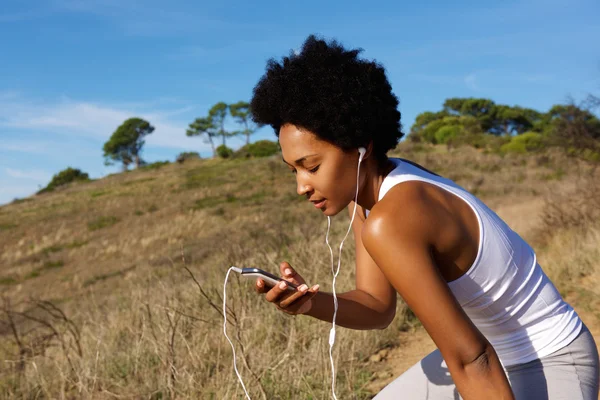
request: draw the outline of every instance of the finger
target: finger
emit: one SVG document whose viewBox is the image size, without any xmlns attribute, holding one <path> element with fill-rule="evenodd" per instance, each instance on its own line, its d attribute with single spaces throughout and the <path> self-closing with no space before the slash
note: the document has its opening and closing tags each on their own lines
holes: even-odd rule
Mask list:
<svg viewBox="0 0 600 400">
<path fill-rule="evenodd" d="M 280 263 L 280 272 L 282 276 L 285 280 L 290 281 L 298 285 L 304 284 L 305 280 L 300 276 L 288 262 L 284 261 L 284 262 Z"/>
<path fill-rule="evenodd" d="M 265 299 L 270 302 L 274 302 L 278 300 L 282 295 L 282 294 L 286 292 L 288 286 L 287 282 L 283 281 L 280 281 L 279 283 L 268 291 L 265 296 Z"/>
<path fill-rule="evenodd" d="M 293 294 L 287 297 L 280 302 L 279 303 L 279 307 L 282 308 L 286 308 L 292 303 L 303 296 L 308 292 L 308 286 L 305 284 L 301 284 Z"/>
<path fill-rule="evenodd" d="M 258 293 L 266 293 L 269 289 L 265 284 L 265 283 L 261 278 L 257 278 L 255 285 L 255 288 Z"/>
<path fill-rule="evenodd" d="M 314 297 L 317 293 L 319 289 L 319 285 L 316 285 L 311 288 L 301 297 L 286 307 L 284 308 L 280 308 L 280 310 L 286 312 L 286 313 L 295 315 L 300 314 L 307 312 L 311 308 L 306 303 Z"/>
</svg>

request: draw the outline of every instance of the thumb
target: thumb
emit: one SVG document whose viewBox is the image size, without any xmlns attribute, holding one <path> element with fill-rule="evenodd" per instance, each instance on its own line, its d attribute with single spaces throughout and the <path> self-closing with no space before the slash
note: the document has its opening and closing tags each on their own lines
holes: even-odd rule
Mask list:
<svg viewBox="0 0 600 400">
<path fill-rule="evenodd" d="M 300 276 L 288 262 L 285 261 L 280 263 L 280 272 L 284 279 L 294 281 L 292 282 L 299 283 L 305 283 L 304 279 Z"/>
<path fill-rule="evenodd" d="M 296 273 L 295 271 L 287 261 L 282 261 L 279 266 L 281 275 L 285 278 L 292 278 Z"/>
</svg>

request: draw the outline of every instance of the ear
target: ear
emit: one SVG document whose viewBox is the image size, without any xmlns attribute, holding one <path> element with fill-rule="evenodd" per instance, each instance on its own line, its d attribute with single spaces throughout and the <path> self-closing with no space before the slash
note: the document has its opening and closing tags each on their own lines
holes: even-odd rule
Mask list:
<svg viewBox="0 0 600 400">
<path fill-rule="evenodd" d="M 374 142 L 370 141 L 367 146 L 363 146 L 366 150 L 365 154 L 364 155 L 362 160 L 364 161 L 366 159 L 372 154 L 373 147 L 373 143 Z"/>
<path fill-rule="evenodd" d="M 363 159 L 366 152 L 366 149 L 364 147 L 360 147 L 358 148 L 359 156 L 359 161 L 363 161 L 361 160 Z"/>
</svg>

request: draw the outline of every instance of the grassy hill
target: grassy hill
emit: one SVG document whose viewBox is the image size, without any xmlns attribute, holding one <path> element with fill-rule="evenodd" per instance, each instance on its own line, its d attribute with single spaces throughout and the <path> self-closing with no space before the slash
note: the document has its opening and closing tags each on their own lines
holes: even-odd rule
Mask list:
<svg viewBox="0 0 600 400">
<path fill-rule="evenodd" d="M 2 295 L 0 325 L 0 371 L 0 397 L 53 398 L 244 398 L 232 368 L 231 350 L 222 333 L 222 283 L 229 265 L 255 266 L 275 272 L 280 261 L 287 260 L 312 283 L 320 283 L 322 290 L 331 290 L 329 252 L 324 240 L 327 222 L 318 210 L 296 194 L 295 180 L 278 156 L 263 159 L 193 160 L 118 174 L 87 183 L 80 183 L 0 207 L 0 288 Z M 465 147 L 450 150 L 442 146 L 417 146 L 404 143 L 389 155 L 409 158 L 455 181 L 479 196 L 534 246 L 543 267 L 591 326 L 600 319 L 599 307 L 600 255 L 600 180 L 591 166 L 554 153 L 500 157 Z M 229 332 L 238 346 L 238 365 L 253 398 L 274 399 L 329 399 L 330 377 L 327 339 L 330 325 L 303 317 L 291 317 L 275 310 L 252 291 L 252 282 L 232 275 L 228 288 Z M 370 399 L 382 368 L 368 359 L 380 350 L 399 346 L 401 332 L 412 332 L 418 325 L 400 301 L 396 321 L 383 331 L 357 332 L 339 329 L 335 355 L 338 364 L 337 393 L 340 398 Z M 344 248 L 338 291 L 353 288 L 353 243 L 349 239 Z M 332 242 L 338 245 L 350 221 L 344 212 L 333 220 Z"/>
</svg>

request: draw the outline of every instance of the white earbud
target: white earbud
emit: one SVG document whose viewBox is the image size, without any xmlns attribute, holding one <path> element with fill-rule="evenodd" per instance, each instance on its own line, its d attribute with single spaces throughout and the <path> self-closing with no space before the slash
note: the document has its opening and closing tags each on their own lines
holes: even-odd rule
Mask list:
<svg viewBox="0 0 600 400">
<path fill-rule="evenodd" d="M 364 147 L 360 147 L 358 150 L 360 155 L 359 157 L 359 161 L 363 161 L 362 160 L 366 152 L 366 149 Z"/>
</svg>

